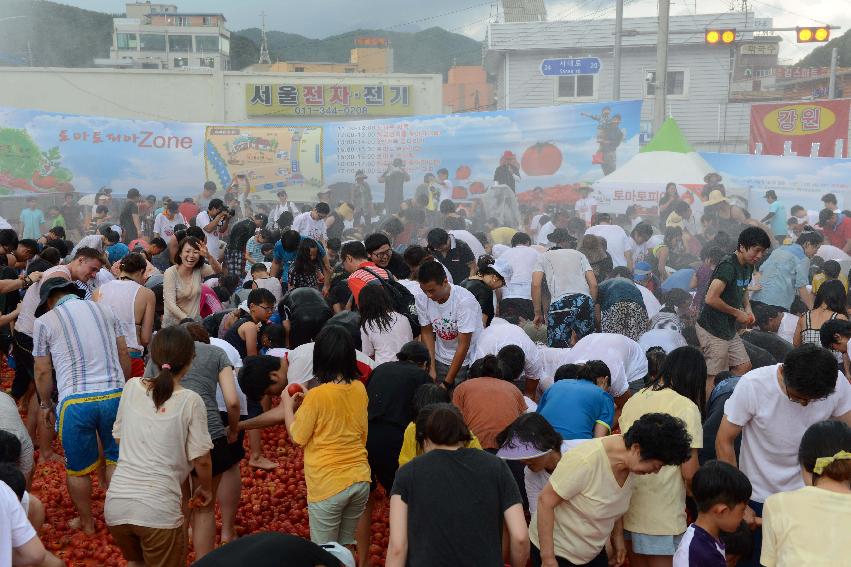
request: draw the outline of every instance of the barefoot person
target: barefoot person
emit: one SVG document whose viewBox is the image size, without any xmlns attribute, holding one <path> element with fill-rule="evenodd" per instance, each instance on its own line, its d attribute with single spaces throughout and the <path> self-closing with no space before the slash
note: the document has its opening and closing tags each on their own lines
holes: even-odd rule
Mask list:
<svg viewBox="0 0 851 567">
<path fill-rule="evenodd" d="M 92 481 L 89 474 L 100 466 L 99 442 L 102 446 L 106 464 L 105 479 L 108 484 L 118 458 L 118 447 L 111 433 L 118 407 L 124 380 L 130 377 L 130 360 L 122 325 L 109 308 L 83 299 L 83 291 L 74 283 L 62 278 L 51 278 L 41 284 L 39 306 L 35 313 L 33 356 L 35 360 L 36 386 L 46 418 L 51 423 L 58 417 L 58 433 L 64 448 L 68 490 L 80 517 L 71 526 L 81 528 L 85 533 L 94 534 L 95 527 L 91 506 Z M 54 369 L 58 394 L 58 408 L 52 401 Z"/>
</svg>

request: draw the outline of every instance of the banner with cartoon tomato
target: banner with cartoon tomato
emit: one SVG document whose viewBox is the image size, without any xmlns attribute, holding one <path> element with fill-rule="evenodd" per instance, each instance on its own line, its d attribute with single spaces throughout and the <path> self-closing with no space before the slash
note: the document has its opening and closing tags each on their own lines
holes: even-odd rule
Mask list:
<svg viewBox="0 0 851 567">
<path fill-rule="evenodd" d="M 795 155 L 801 157 L 832 157 L 841 158 L 848 157 L 849 107 L 851 100 L 841 99 L 794 103 L 753 104 L 751 108 L 750 129 L 750 154 L 782 156 Z"/>
</svg>

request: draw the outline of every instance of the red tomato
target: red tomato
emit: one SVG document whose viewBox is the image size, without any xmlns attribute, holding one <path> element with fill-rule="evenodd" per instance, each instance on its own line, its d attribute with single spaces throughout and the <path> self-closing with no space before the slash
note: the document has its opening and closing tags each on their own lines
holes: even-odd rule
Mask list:
<svg viewBox="0 0 851 567">
<path fill-rule="evenodd" d="M 304 387 L 300 384 L 294 383 L 287 386 L 287 394 L 292 397 L 293 396 L 297 393 L 304 392 Z"/>
<path fill-rule="evenodd" d="M 485 192 L 485 184 L 479 181 L 475 181 L 469 186 L 470 193 L 476 194 L 480 194 Z"/>
<path fill-rule="evenodd" d="M 455 178 L 459 180 L 465 180 L 469 178 L 471 173 L 470 167 L 466 165 L 461 165 L 463 166 L 458 167 L 456 171 Z"/>
<path fill-rule="evenodd" d="M 521 162 L 521 166 L 524 172 L 530 176 L 544 176 L 556 174 L 562 163 L 562 153 L 555 145 L 549 142 L 535 144 L 524 151 Z"/>
</svg>

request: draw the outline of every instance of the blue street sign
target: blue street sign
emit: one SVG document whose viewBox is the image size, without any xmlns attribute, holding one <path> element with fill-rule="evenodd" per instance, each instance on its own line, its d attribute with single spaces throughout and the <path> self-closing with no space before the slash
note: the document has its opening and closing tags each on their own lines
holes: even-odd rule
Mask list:
<svg viewBox="0 0 851 567">
<path fill-rule="evenodd" d="M 540 69 L 542 74 L 546 76 L 565 76 L 595 74 L 599 73 L 601 66 L 601 62 L 599 58 L 593 57 L 584 57 L 582 58 L 546 59 L 542 61 Z"/>
</svg>

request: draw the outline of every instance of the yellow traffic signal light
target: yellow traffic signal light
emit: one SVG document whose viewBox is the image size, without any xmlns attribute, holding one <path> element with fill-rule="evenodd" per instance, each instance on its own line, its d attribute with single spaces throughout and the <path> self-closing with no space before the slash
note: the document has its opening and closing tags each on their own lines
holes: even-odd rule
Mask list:
<svg viewBox="0 0 851 567">
<path fill-rule="evenodd" d="M 736 29 L 707 29 L 705 32 L 705 43 L 709 45 L 729 45 L 735 42 L 736 36 Z"/>
<path fill-rule="evenodd" d="M 830 26 L 822 26 L 820 27 L 796 27 L 796 37 L 798 43 L 827 42 L 830 38 Z"/>
</svg>

